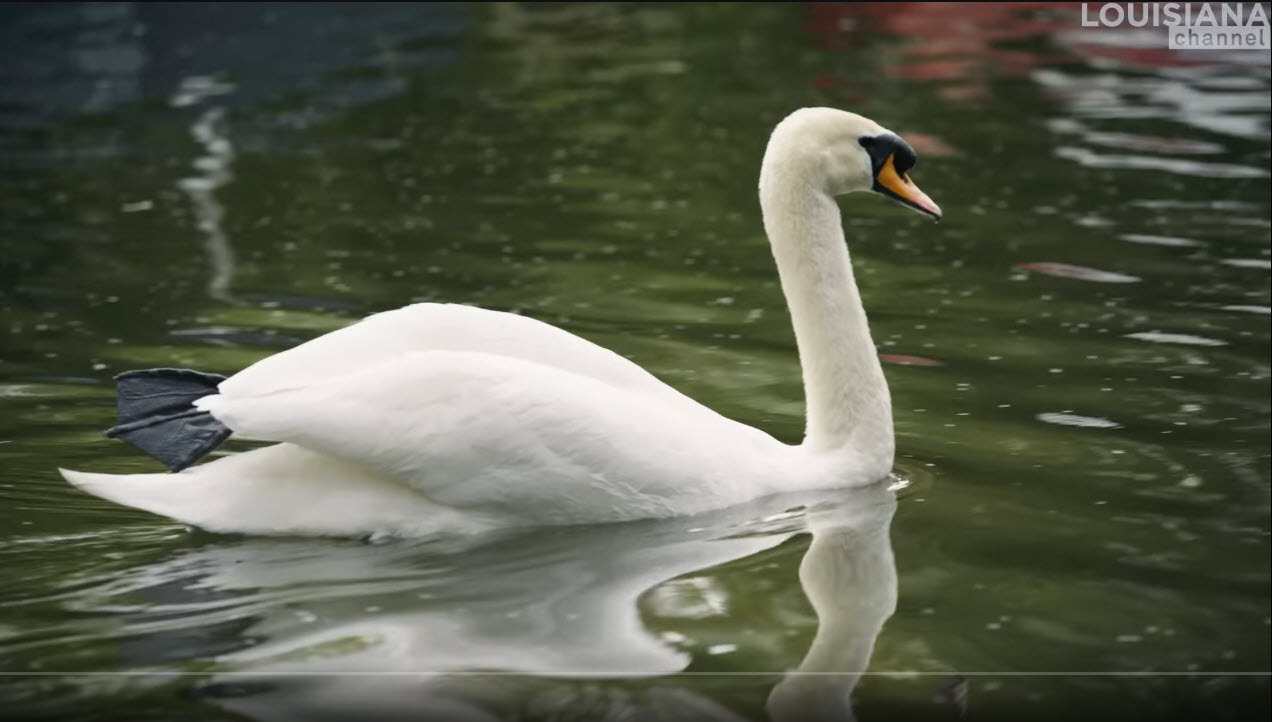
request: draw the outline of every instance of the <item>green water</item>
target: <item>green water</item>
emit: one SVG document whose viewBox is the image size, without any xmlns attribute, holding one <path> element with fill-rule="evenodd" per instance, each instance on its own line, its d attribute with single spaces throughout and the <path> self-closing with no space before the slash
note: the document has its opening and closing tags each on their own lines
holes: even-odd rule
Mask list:
<svg viewBox="0 0 1272 722">
<path fill-rule="evenodd" d="M 1267 719 L 1270 650 L 1269 273 L 1269 63 L 1266 51 L 1190 61 L 1151 38 L 1139 47 L 1080 33 L 1074 9 L 892 5 L 154 6 L 124 5 L 6 6 L 0 20 L 0 450 L 0 716 L 82 719 L 763 719 L 783 684 L 805 703 L 849 693 L 860 720 L 1073 718 Z M 766 135 L 785 113 L 809 104 L 859 111 L 910 139 L 921 157 L 912 176 L 947 212 L 939 226 L 873 197 L 844 198 L 845 227 L 894 400 L 898 454 L 892 492 L 771 500 L 693 520 L 542 531 L 462 543 L 257 539 L 209 535 L 79 493 L 55 469 L 154 472 L 156 463 L 100 433 L 114 420 L 113 374 L 136 367 L 181 366 L 226 373 L 371 312 L 429 299 L 520 311 L 615 349 L 700 401 L 794 443 L 802 432 L 802 393 L 792 333 L 761 226 L 755 184 Z M 815 633 L 835 675 L 807 676 Z"/>
</svg>

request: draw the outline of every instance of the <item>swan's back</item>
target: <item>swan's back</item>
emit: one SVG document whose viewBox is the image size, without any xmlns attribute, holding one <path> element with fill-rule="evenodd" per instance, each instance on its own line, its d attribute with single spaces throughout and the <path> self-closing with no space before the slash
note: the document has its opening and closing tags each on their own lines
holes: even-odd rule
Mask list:
<svg viewBox="0 0 1272 722">
<path fill-rule="evenodd" d="M 421 303 L 367 317 L 358 322 L 262 360 L 221 383 L 219 390 L 224 396 L 254 396 L 321 383 L 405 354 L 426 351 L 467 351 L 506 356 L 556 368 L 599 380 L 621 389 L 654 396 L 672 403 L 683 403 L 689 400 L 625 357 L 567 332 L 529 317 L 456 304 Z"/>
</svg>

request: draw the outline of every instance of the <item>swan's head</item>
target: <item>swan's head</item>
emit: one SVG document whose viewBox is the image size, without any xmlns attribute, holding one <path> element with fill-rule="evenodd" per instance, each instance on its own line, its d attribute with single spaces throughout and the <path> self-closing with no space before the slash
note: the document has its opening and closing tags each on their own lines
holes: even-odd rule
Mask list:
<svg viewBox="0 0 1272 722">
<path fill-rule="evenodd" d="M 805 108 L 788 115 L 773 131 L 764 160 L 764 175 L 792 174 L 833 196 L 862 191 L 873 191 L 938 220 L 942 214 L 941 209 L 908 177 L 917 160 L 914 150 L 899 136 L 865 117 L 833 108 Z"/>
</svg>

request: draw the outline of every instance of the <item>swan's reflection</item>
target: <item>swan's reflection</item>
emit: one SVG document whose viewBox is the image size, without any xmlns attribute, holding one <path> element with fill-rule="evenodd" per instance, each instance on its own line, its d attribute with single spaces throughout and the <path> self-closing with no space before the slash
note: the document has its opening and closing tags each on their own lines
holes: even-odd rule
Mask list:
<svg viewBox="0 0 1272 722">
<path fill-rule="evenodd" d="M 873 498 L 864 493 L 855 499 L 841 499 L 811 508 L 805 518 L 813 539 L 800 566 L 800 582 L 819 619 L 818 631 L 800 666 L 775 687 L 767 703 L 773 720 L 853 720 L 850 694 L 867 667 L 882 625 L 894 613 L 897 597 L 897 578 L 889 533 L 896 497 L 888 492 Z"/>
<path fill-rule="evenodd" d="M 250 718 L 264 720 L 375 718 L 381 720 L 538 718 L 639 719 L 749 719 L 765 713 L 745 714 L 710 692 L 738 685 L 767 685 L 767 711 L 773 720 L 851 719 L 850 694 L 868 663 L 876 637 L 896 604 L 896 578 L 888 532 L 895 505 L 895 493 L 881 485 L 867 490 L 766 501 L 721 513 L 679 520 L 542 531 L 480 540 L 443 550 L 438 543 L 372 545 L 256 540 L 201 548 L 132 578 L 135 589 L 198 574 L 197 586 L 262 611 L 240 636 L 264 641 L 217 657 L 219 672 L 202 692 L 210 701 Z M 812 646 L 801 656 L 783 623 L 763 613 L 727 621 L 738 632 L 737 652 L 746 672 L 774 674 L 711 679 L 670 675 L 713 670 L 707 645 L 695 642 L 694 624 L 715 624 L 749 594 L 747 571 L 719 585 L 666 583 L 689 576 L 694 580 L 724 579 L 717 566 L 754 557 L 808 531 L 813 537 L 798 572 L 801 585 L 819 620 Z M 670 617 L 680 631 L 667 631 L 666 608 L 680 604 L 685 614 Z M 716 610 L 714 620 L 700 621 L 701 609 Z M 683 599 L 687 588 L 700 598 Z"/>
</svg>

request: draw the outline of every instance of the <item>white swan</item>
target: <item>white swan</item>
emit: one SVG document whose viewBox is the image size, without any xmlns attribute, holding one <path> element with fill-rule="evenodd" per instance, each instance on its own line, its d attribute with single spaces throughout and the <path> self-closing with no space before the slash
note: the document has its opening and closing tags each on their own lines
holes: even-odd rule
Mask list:
<svg viewBox="0 0 1272 722">
<path fill-rule="evenodd" d="M 906 175 L 916 158 L 906 142 L 869 119 L 835 109 L 806 107 L 789 115 L 773 130 L 762 166 L 759 189 L 765 225 L 789 307 L 803 371 L 808 416 L 805 440 L 793 447 L 696 403 L 621 356 L 559 329 L 521 316 L 456 305 L 420 304 L 377 315 L 258 362 L 228 379 L 172 369 L 132 372 L 120 376 L 120 424 L 111 432 L 144 449 L 179 473 L 112 475 L 61 470 L 66 480 L 89 493 L 213 531 L 259 534 L 418 535 L 475 530 L 503 525 L 605 522 L 698 513 L 777 492 L 869 484 L 888 476 L 895 456 L 890 397 L 852 271 L 834 195 L 873 190 L 938 219 L 941 211 Z M 185 468 L 231 433 L 281 443 Z"/>
</svg>

